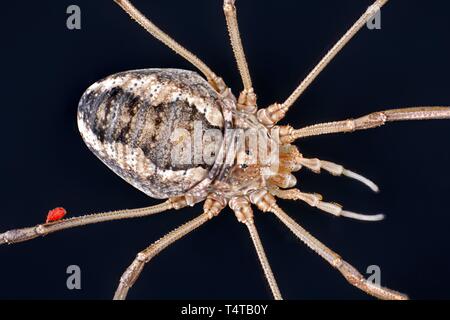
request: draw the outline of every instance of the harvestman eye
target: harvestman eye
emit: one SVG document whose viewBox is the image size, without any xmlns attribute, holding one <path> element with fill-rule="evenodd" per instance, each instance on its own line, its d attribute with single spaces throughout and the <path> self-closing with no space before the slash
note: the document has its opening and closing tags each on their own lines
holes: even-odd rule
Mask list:
<svg viewBox="0 0 450 320">
<path fill-rule="evenodd" d="M 78 110 L 78 126 L 82 137 L 89 149 L 112 170 L 126 181 L 152 198 L 167 199 L 163 203 L 145 208 L 115 211 L 53 221 L 27 228 L 11 230 L 0 235 L 0 244 L 21 242 L 61 230 L 100 222 L 141 217 L 203 203 L 203 214 L 170 232 L 139 253 L 121 277 L 114 299 L 125 299 L 129 290 L 138 278 L 146 263 L 171 244 L 213 219 L 227 206 L 234 212 L 238 221 L 246 225 L 274 299 L 282 297 L 256 228 L 252 205 L 261 211 L 271 213 L 302 242 L 340 272 L 352 285 L 373 296 L 382 299 L 407 299 L 406 295 L 377 285 L 365 279 L 356 269 L 300 226 L 277 205 L 277 199 L 299 200 L 332 215 L 367 221 L 383 220 L 382 214 L 368 215 L 344 210 L 340 205 L 324 201 L 320 194 L 303 192 L 296 188 L 297 181 L 293 173 L 305 167 L 319 174 L 323 170 L 337 176 L 343 176 L 359 181 L 375 192 L 379 191 L 377 185 L 368 179 L 335 163 L 303 155 L 293 143 L 298 140 L 323 135 L 375 128 L 392 121 L 415 120 L 450 119 L 450 107 L 415 107 L 377 112 L 354 119 L 318 124 L 298 129 L 277 124 L 331 61 L 388 0 L 376 0 L 323 58 L 285 101 L 259 109 L 238 27 L 235 0 L 224 0 L 224 11 L 232 47 L 244 87 L 237 99 L 221 78 L 203 62 L 151 22 L 127 0 L 114 0 L 118 5 L 153 36 L 192 64 L 204 77 L 195 72 L 175 69 L 142 69 L 115 74 L 93 84 L 82 96 Z M 209 152 L 216 161 L 206 164 L 173 164 L 170 157 L 176 142 L 170 139 L 174 128 L 182 129 L 176 141 L 186 141 L 194 135 L 194 122 L 201 124 L 203 130 L 215 130 L 221 132 L 223 138 L 217 152 Z M 269 138 L 270 149 L 279 151 L 268 163 L 238 163 L 237 154 L 231 153 L 230 144 L 236 140 L 236 129 L 255 130 Z M 280 134 L 277 138 L 272 133 L 274 129 Z M 249 156 L 253 151 L 243 153 Z M 252 148 L 244 145 L 244 150 Z"/>
</svg>

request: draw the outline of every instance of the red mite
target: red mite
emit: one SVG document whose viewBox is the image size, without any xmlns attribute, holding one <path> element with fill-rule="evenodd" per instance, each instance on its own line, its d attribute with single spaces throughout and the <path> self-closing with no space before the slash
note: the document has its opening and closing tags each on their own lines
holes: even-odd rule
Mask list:
<svg viewBox="0 0 450 320">
<path fill-rule="evenodd" d="M 65 209 L 61 207 L 59 207 L 49 211 L 47 216 L 46 223 L 57 221 L 63 218 L 66 214 L 67 213 Z"/>
</svg>

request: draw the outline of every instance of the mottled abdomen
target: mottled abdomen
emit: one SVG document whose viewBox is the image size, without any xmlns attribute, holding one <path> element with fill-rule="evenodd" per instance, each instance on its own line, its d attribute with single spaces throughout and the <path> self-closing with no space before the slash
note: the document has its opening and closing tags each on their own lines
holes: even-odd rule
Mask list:
<svg viewBox="0 0 450 320">
<path fill-rule="evenodd" d="M 131 184 L 153 198 L 165 198 L 182 195 L 191 192 L 201 194 L 214 177 L 213 165 L 202 163 L 198 165 L 174 162 L 172 158 L 173 146 L 180 142 L 171 140 L 173 132 L 178 129 L 193 137 L 194 122 L 201 122 L 203 130 L 214 129 L 223 130 L 224 123 L 219 96 L 207 82 L 196 73 L 188 71 L 171 69 L 147 69 L 119 73 L 108 77 L 92 85 L 82 96 L 78 110 L 78 125 L 83 139 L 92 152 L 117 174 Z"/>
</svg>

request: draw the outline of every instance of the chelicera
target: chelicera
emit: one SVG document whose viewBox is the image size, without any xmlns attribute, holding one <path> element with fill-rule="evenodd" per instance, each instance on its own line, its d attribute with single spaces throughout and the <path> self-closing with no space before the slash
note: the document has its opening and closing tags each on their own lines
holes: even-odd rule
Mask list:
<svg viewBox="0 0 450 320">
<path fill-rule="evenodd" d="M 325 202 L 319 194 L 304 193 L 295 187 L 297 183 L 294 173 L 304 167 L 318 173 L 323 170 L 337 176 L 345 176 L 360 181 L 377 193 L 378 188 L 372 181 L 333 162 L 304 157 L 293 143 L 299 139 L 315 136 L 375 128 L 392 121 L 439 119 L 450 119 L 450 107 L 416 107 L 377 112 L 355 119 L 318 124 L 299 129 L 278 124 L 296 101 L 315 79 L 352 38 L 388 1 L 378 0 L 367 10 L 309 74 L 285 102 L 259 109 L 238 28 L 235 0 L 224 0 L 224 10 L 231 42 L 244 87 L 239 96 L 235 97 L 223 80 L 204 63 L 152 23 L 127 0 L 114 1 L 151 34 L 196 67 L 205 78 L 194 72 L 174 69 L 145 69 L 118 73 L 95 83 L 82 96 L 78 111 L 78 124 L 80 132 L 89 149 L 117 174 L 150 197 L 167 200 L 161 204 L 145 208 L 117 211 L 65 219 L 63 210 L 52 211 L 47 223 L 28 228 L 13 230 L 0 234 L 0 244 L 21 242 L 64 229 L 106 221 L 141 217 L 203 203 L 203 214 L 175 229 L 139 253 L 121 277 L 114 299 L 125 299 L 129 290 L 138 278 L 146 263 L 171 244 L 216 217 L 227 206 L 233 211 L 239 221 L 247 227 L 274 298 L 278 300 L 282 297 L 256 228 L 252 206 L 274 215 L 303 242 L 343 275 L 353 285 L 373 296 L 383 299 L 407 299 L 406 295 L 370 282 L 347 262 L 300 226 L 277 205 L 277 198 L 303 201 L 310 205 L 333 215 L 368 221 L 382 220 L 383 215 L 366 215 L 347 211 L 337 204 Z"/>
</svg>

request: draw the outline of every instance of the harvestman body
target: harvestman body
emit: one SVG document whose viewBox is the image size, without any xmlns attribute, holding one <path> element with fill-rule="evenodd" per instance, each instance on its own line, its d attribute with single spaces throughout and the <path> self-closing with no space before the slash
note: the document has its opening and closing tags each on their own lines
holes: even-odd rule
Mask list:
<svg viewBox="0 0 450 320">
<path fill-rule="evenodd" d="M 172 231 L 139 253 L 122 276 L 114 298 L 123 300 L 148 261 L 171 244 L 218 215 L 228 205 L 239 220 L 247 226 L 268 283 L 275 299 L 282 298 L 258 234 L 253 217 L 252 204 L 262 211 L 272 213 L 302 241 L 335 268 L 353 285 L 373 296 L 383 299 L 407 299 L 403 294 L 374 284 L 366 279 L 346 261 L 311 235 L 284 212 L 276 203 L 276 198 L 299 200 L 330 214 L 368 221 L 382 220 L 382 215 L 365 215 L 343 210 L 339 205 L 322 201 L 321 195 L 305 193 L 295 188 L 296 180 L 292 173 L 305 167 L 319 173 L 322 169 L 334 175 L 345 176 L 358 180 L 377 192 L 378 188 L 373 182 L 332 162 L 305 158 L 292 143 L 297 139 L 320 135 L 361 130 L 380 126 L 390 121 L 438 119 L 450 119 L 450 107 L 421 107 L 382 111 L 355 119 L 319 124 L 297 130 L 291 127 L 277 125 L 289 109 L 321 72 L 350 40 L 389 0 L 377 0 L 326 55 L 284 103 L 276 103 L 266 108 L 258 109 L 250 75 L 238 29 L 235 0 L 224 0 L 224 10 L 233 49 L 244 87 L 237 99 L 224 82 L 199 59 L 162 31 L 144 16 L 128 0 L 115 0 L 129 15 L 155 37 L 190 62 L 205 76 L 206 80 L 195 72 L 172 69 L 146 69 L 125 72 L 110 76 L 92 85 L 81 98 L 78 113 L 78 124 L 81 134 L 89 149 L 117 174 L 150 197 L 168 200 L 158 205 L 146 208 L 116 211 L 66 219 L 23 229 L 11 230 L 0 235 L 0 244 L 21 242 L 57 231 L 78 226 L 106 221 L 147 216 L 171 209 L 180 209 L 204 201 L 203 214 Z M 177 137 L 182 140 L 193 134 L 193 122 L 202 124 L 203 130 L 213 129 L 223 134 L 223 141 L 214 153 L 214 161 L 200 164 L 173 164 L 170 153 L 179 141 L 172 140 L 173 128 L 182 129 L 186 136 Z M 255 129 L 262 130 L 272 146 L 276 142 L 277 158 L 265 163 L 253 163 L 239 162 L 237 156 L 229 157 L 229 142 L 235 140 L 231 130 L 240 128 L 244 130 Z M 273 129 L 278 133 L 277 140 L 271 133 Z"/>
</svg>

